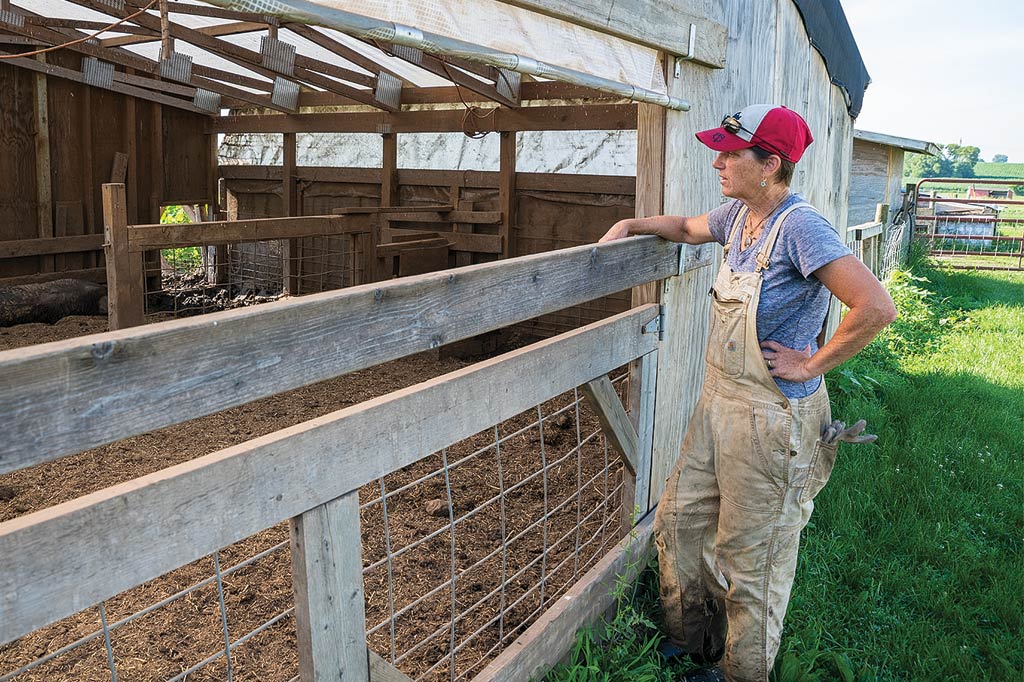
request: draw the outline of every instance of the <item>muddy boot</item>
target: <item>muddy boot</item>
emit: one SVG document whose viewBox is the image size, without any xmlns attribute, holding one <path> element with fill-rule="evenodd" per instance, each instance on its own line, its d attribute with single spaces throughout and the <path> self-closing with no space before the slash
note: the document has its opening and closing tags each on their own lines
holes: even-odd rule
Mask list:
<svg viewBox="0 0 1024 682">
<path fill-rule="evenodd" d="M 724 673 L 718 665 L 702 669 L 684 674 L 680 679 L 681 682 L 727 682 Z"/>
</svg>

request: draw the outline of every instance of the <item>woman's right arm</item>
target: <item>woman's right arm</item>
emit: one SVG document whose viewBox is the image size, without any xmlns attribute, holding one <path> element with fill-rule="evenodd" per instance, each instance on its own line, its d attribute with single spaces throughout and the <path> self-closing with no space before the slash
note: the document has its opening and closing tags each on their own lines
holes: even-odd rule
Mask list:
<svg viewBox="0 0 1024 682">
<path fill-rule="evenodd" d="M 710 231 L 708 223 L 708 213 L 694 217 L 668 216 L 656 216 L 645 218 L 634 218 L 621 220 L 614 224 L 598 243 L 611 241 L 637 235 L 655 235 L 670 241 L 691 244 L 699 244 L 715 241 Z"/>
</svg>

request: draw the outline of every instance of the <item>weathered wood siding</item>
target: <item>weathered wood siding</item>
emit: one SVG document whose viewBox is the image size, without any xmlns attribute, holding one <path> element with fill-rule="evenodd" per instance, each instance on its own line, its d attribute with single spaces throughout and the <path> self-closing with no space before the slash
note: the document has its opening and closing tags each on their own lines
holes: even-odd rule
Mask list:
<svg viewBox="0 0 1024 682">
<path fill-rule="evenodd" d="M 875 218 L 876 204 L 884 204 L 894 207 L 902 203 L 902 192 L 904 151 L 896 147 L 863 140 L 854 140 L 851 168 L 848 215 L 848 226 L 872 222 Z"/>
<path fill-rule="evenodd" d="M 151 222 L 162 201 L 206 198 L 210 184 L 207 177 L 210 149 L 207 136 L 202 134 L 205 116 L 169 109 L 162 111 L 160 105 L 55 77 L 47 77 L 0 62 L 0 140 L 4 149 L 0 157 L 0 241 L 103 234 L 101 183 L 110 182 L 117 154 L 125 155 L 129 223 Z M 0 279 L 48 272 L 77 271 L 104 266 L 102 252 L 77 252 L 55 255 L 0 259 Z M 45 81 L 49 159 L 38 159 L 36 98 L 39 79 Z M 59 51 L 45 55 L 49 64 L 79 70 L 81 55 Z M 49 178 L 49 202 L 40 186 L 40 178 Z"/>
</svg>

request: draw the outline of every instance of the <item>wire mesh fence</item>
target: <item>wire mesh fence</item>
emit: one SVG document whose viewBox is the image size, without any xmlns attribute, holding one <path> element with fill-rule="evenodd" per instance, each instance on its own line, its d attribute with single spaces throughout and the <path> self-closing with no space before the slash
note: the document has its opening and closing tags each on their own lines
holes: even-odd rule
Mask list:
<svg viewBox="0 0 1024 682">
<path fill-rule="evenodd" d="M 201 244 L 161 250 L 158 257 L 146 258 L 144 268 L 144 288 L 145 314 L 160 319 L 183 317 L 273 301 L 285 295 L 302 295 L 352 286 L 366 281 L 364 253 L 358 238 L 351 234 L 311 236 L 288 240 L 243 241 L 224 245 Z"/>
<path fill-rule="evenodd" d="M 575 389 L 367 485 L 359 490 L 367 638 L 372 649 L 416 680 L 457 680 L 470 678 L 523 631 L 622 538 L 622 469 L 580 392 Z M 38 680 L 296 680 L 298 668 L 288 526 L 281 524 L 0 648 L 0 682 Z M 620 393 L 626 388 L 624 372 L 614 382 Z"/>
</svg>

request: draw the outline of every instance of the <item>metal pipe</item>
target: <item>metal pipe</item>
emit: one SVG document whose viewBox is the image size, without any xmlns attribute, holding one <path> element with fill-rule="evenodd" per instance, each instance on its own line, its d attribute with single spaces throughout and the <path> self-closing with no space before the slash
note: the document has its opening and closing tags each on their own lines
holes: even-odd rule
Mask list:
<svg viewBox="0 0 1024 682">
<path fill-rule="evenodd" d="M 544 63 L 528 57 L 494 50 L 457 39 L 421 31 L 413 27 L 371 18 L 334 8 L 321 6 L 307 0 L 206 0 L 212 4 L 231 9 L 264 15 L 276 15 L 295 21 L 327 27 L 361 39 L 385 42 L 421 50 L 431 54 L 452 56 L 529 75 L 573 84 L 616 95 L 628 100 L 654 104 L 681 111 L 689 111 L 690 103 L 686 100 L 559 66 Z"/>
</svg>

